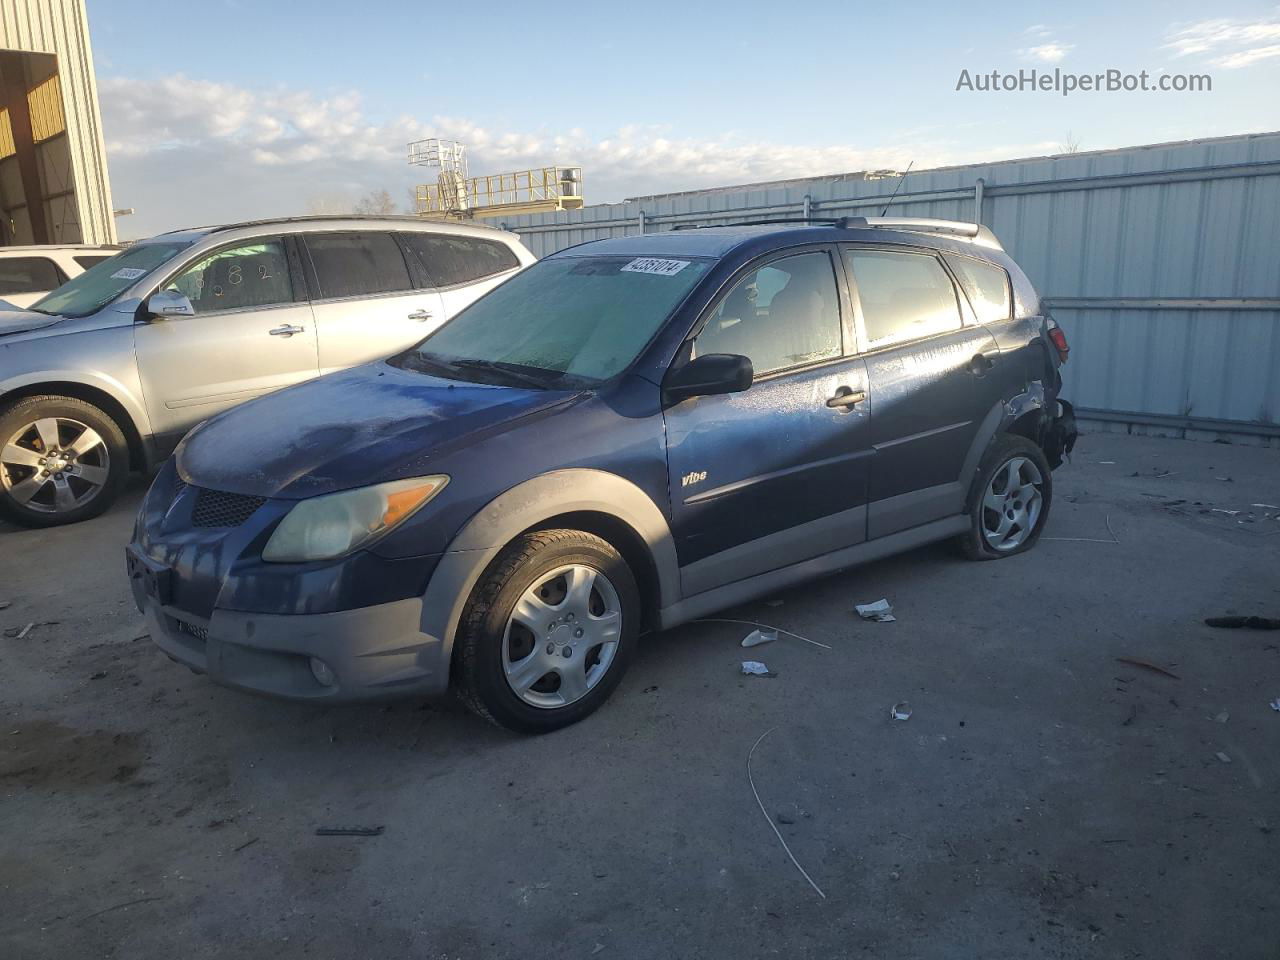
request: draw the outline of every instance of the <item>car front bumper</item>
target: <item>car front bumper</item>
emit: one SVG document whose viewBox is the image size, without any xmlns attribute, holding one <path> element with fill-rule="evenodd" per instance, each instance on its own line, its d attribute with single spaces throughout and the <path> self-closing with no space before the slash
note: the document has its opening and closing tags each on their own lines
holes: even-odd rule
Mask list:
<svg viewBox="0 0 1280 960">
<path fill-rule="evenodd" d="M 331 613 L 288 615 L 250 613 L 215 608 L 207 620 L 165 603 L 166 585 L 135 548 L 129 549 L 128 564 L 135 601 L 146 618 L 152 639 L 166 655 L 220 684 L 249 692 L 286 699 L 340 703 L 443 694 L 448 687 L 449 660 L 441 640 L 422 632 L 422 600 L 417 597 Z M 312 659 L 319 659 L 329 672 L 313 670 Z"/>
</svg>

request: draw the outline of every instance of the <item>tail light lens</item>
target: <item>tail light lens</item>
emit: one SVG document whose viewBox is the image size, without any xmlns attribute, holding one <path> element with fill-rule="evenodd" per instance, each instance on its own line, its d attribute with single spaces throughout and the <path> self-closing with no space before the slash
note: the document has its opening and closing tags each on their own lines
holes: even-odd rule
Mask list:
<svg viewBox="0 0 1280 960">
<path fill-rule="evenodd" d="M 1060 358 L 1061 363 L 1067 362 L 1069 351 L 1070 349 L 1064 332 L 1061 327 L 1054 324 L 1048 331 L 1048 336 L 1056 349 Z"/>
</svg>

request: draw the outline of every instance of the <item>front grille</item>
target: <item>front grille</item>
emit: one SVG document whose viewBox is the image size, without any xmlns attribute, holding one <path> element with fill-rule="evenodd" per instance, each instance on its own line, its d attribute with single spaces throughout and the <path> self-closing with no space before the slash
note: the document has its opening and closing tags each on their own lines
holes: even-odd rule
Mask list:
<svg viewBox="0 0 1280 960">
<path fill-rule="evenodd" d="M 265 502 L 266 498 L 242 495 L 207 489 L 199 489 L 192 515 L 192 524 L 197 527 L 210 527 L 227 528 L 236 527 L 242 524 Z"/>
</svg>

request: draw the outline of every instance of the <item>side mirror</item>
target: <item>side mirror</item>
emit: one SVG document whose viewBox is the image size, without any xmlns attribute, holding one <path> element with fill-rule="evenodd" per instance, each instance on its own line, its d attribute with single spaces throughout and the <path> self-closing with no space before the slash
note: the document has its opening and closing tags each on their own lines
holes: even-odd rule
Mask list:
<svg viewBox="0 0 1280 960">
<path fill-rule="evenodd" d="M 746 356 L 727 354 L 705 354 L 668 373 L 663 385 L 664 399 L 670 404 L 690 397 L 736 393 L 747 390 L 752 384 L 754 375 L 751 361 Z"/>
<path fill-rule="evenodd" d="M 196 312 L 188 297 L 176 290 L 160 290 L 151 295 L 146 304 L 146 315 L 150 318 L 166 318 L 189 317 L 195 316 Z"/>
</svg>

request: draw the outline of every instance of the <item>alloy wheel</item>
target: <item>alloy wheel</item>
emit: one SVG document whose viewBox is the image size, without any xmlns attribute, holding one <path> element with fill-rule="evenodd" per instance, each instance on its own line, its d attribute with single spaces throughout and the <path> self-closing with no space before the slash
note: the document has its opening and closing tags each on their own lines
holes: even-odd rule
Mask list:
<svg viewBox="0 0 1280 960">
<path fill-rule="evenodd" d="M 1026 457 L 1013 457 L 996 470 L 985 493 L 982 505 L 982 533 L 989 546 L 996 551 L 1005 552 L 1011 551 L 1022 545 L 1035 529 L 1043 507 L 1042 485 L 1043 478 L 1036 464 Z"/>
<path fill-rule="evenodd" d="M 586 696 L 606 675 L 617 651 L 622 629 L 621 604 L 615 587 L 603 573 L 586 565 L 570 564 L 556 569 L 541 577 L 524 592 L 511 613 L 503 636 L 502 661 L 506 679 L 513 692 L 529 705 L 549 710 L 566 706 Z"/>
<path fill-rule="evenodd" d="M 97 431 L 82 422 L 67 417 L 43 417 L 23 425 L 0 448 L 0 485 L 14 502 L 34 512 L 54 514 L 70 512 L 93 500 L 107 483 L 110 475 L 110 456 L 107 445 Z"/>
</svg>

